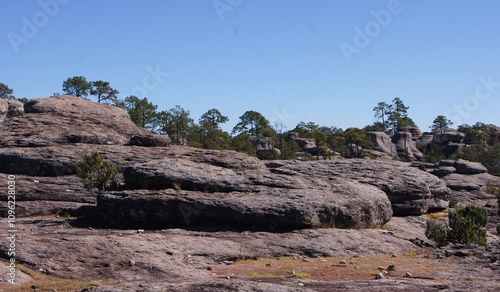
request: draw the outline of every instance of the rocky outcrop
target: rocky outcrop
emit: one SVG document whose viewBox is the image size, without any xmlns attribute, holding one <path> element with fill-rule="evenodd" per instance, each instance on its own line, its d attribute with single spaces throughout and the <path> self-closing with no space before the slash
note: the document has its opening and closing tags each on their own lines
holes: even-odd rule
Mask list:
<svg viewBox="0 0 500 292">
<path fill-rule="evenodd" d="M 406 126 L 408 127 L 404 127 L 398 128 L 397 132 L 406 132 L 411 134 L 413 138 L 418 138 L 422 136 L 423 134 L 419 128 L 418 127 L 410 126 Z"/>
<path fill-rule="evenodd" d="M 419 215 L 427 212 L 432 201 L 448 200 L 450 191 L 443 182 L 434 176 L 420 170 L 410 167 L 409 164 L 399 162 L 357 159 L 348 159 L 350 160 L 327 161 L 304 163 L 285 162 L 283 166 L 271 170 L 276 173 L 297 174 L 301 174 L 321 176 L 329 178 L 336 177 L 345 177 L 359 182 L 373 185 L 385 192 L 391 202 L 393 211 L 395 216 Z"/>
<path fill-rule="evenodd" d="M 158 228 L 173 226 L 200 225 L 252 229 L 294 229 L 320 227 L 359 228 L 368 228 L 382 225 L 389 221 L 392 215 L 391 205 L 385 194 L 376 188 L 343 178 L 329 180 L 319 177 L 293 176 L 272 174 L 259 159 L 233 151 L 217 151 L 174 146 L 153 148 L 144 146 L 168 146 L 168 137 L 153 134 L 134 125 L 121 109 L 70 96 L 61 96 L 45 99 L 38 99 L 25 103 L 25 115 L 9 118 L 0 125 L 9 131 L 0 132 L 0 173 L 15 174 L 24 185 L 18 189 L 24 193 L 18 196 L 19 217 L 30 215 L 40 215 L 59 211 L 84 214 L 86 218 L 95 219 L 94 224 L 113 222 L 112 227 L 148 226 Z M 116 182 L 114 191 L 96 199 L 96 193 L 81 190 L 81 182 L 75 175 L 74 165 L 86 155 L 96 151 L 123 169 L 123 179 Z M 97 207 L 91 213 L 78 208 L 96 203 Z M 188 224 L 184 215 L 194 210 L 190 216 Z M 0 199 L 7 200 L 5 192 Z M 6 209 L 0 209 L 5 215 Z"/>
<path fill-rule="evenodd" d="M 375 145 L 374 150 L 382 152 L 390 156 L 391 157 L 397 157 L 398 153 L 396 147 L 392 142 L 391 139 L 386 133 L 382 132 L 367 132 L 367 134 L 371 139 L 374 144 Z"/>
<path fill-rule="evenodd" d="M 454 166 L 459 174 L 474 174 L 485 173 L 487 172 L 487 168 L 480 163 L 478 162 L 472 162 L 460 159 L 458 160 L 457 160 Z"/>
<path fill-rule="evenodd" d="M 342 179 L 330 181 L 315 180 L 311 181 L 282 177 L 281 185 L 276 185 L 277 181 L 270 181 L 263 177 L 251 177 L 247 183 L 242 182 L 234 189 L 231 185 L 232 178 L 228 176 L 222 177 L 206 186 L 199 185 L 207 191 L 182 191 L 183 183 L 168 183 L 172 180 L 162 167 L 163 172 L 155 177 L 167 184 L 161 187 L 167 189 L 155 191 L 139 190 L 116 192 L 99 196 L 97 207 L 92 219 L 107 226 L 155 229 L 162 229 L 167 227 L 208 226 L 264 230 L 284 230 L 323 227 L 350 228 L 371 228 L 385 224 L 392 216 L 390 204 L 384 193 L 373 187 Z M 228 185 L 222 187 L 223 177 L 227 179 Z M 197 187 L 186 183 L 186 188 Z"/>
<path fill-rule="evenodd" d="M 136 126 L 122 109 L 108 105 L 98 104 L 81 98 L 70 96 L 55 96 L 57 97 L 35 99 L 28 101 L 24 106 L 24 115 L 12 117 L 4 121 L 0 126 L 4 129 L 0 133 L 0 147 L 39 147 L 77 143 L 112 145 L 127 145 L 133 135 L 153 135 L 150 131 Z"/>
<path fill-rule="evenodd" d="M 439 177 L 443 177 L 450 174 L 455 173 L 468 175 L 469 174 L 475 174 L 486 173 L 487 169 L 481 163 L 468 161 L 461 159 L 455 160 L 442 160 L 436 163 L 436 168 L 431 173 Z"/>
<path fill-rule="evenodd" d="M 9 106 L 6 100 L 2 99 L 0 99 L 0 122 L 4 121 L 6 119 L 9 107 Z"/>
<path fill-rule="evenodd" d="M 442 133 L 438 131 L 434 132 L 433 133 L 433 142 L 445 145 L 446 144 L 451 142 L 454 143 L 462 143 L 465 137 L 465 134 L 454 129 L 444 129 L 446 130 Z"/>
<path fill-rule="evenodd" d="M 405 131 L 399 131 L 392 136 L 392 142 L 394 143 L 399 157 L 402 157 L 403 159 L 412 161 L 417 160 L 422 160 L 424 157 L 423 153 L 418 150 L 415 143 L 413 139 L 412 133 L 409 131 L 403 132 Z"/>
<path fill-rule="evenodd" d="M 129 145 L 133 146 L 154 147 L 167 147 L 171 145 L 171 141 L 170 137 L 167 136 L 169 135 L 153 135 L 149 134 L 151 135 L 133 135 L 131 139 L 130 140 Z"/>
<path fill-rule="evenodd" d="M 291 140 L 295 141 L 302 150 L 307 152 L 312 155 L 315 155 L 317 148 L 317 146 L 315 140 L 311 138 L 303 138 L 299 137 L 299 133 L 295 132 L 290 132 L 288 135 L 287 140 Z"/>
<path fill-rule="evenodd" d="M 8 111 L 7 115 L 10 117 L 19 116 L 23 114 L 24 114 L 24 104 L 21 102 L 17 100 L 8 100 Z"/>
</svg>

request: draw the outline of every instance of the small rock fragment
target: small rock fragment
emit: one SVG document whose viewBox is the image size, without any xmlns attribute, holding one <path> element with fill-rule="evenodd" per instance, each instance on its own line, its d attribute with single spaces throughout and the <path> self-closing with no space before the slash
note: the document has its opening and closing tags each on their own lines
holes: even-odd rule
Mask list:
<svg viewBox="0 0 500 292">
<path fill-rule="evenodd" d="M 339 263 L 342 264 L 346 264 L 346 260 L 340 260 Z"/>
<path fill-rule="evenodd" d="M 409 277 L 409 278 L 413 277 L 411 273 L 407 272 L 406 271 L 405 277 Z"/>
<path fill-rule="evenodd" d="M 266 263 L 267 268 L 268 267 L 271 267 L 272 266 L 271 263 Z"/>
<path fill-rule="evenodd" d="M 383 279 L 384 278 L 384 274 L 381 272 L 379 273 L 378 273 L 375 275 L 375 279 Z"/>
<path fill-rule="evenodd" d="M 389 265 L 387 269 L 389 271 L 395 271 L 396 270 L 396 266 L 393 264 L 394 265 Z"/>
<path fill-rule="evenodd" d="M 129 260 L 129 264 L 128 262 L 129 266 L 135 266 L 135 264 L 136 264 L 134 260 Z"/>
</svg>

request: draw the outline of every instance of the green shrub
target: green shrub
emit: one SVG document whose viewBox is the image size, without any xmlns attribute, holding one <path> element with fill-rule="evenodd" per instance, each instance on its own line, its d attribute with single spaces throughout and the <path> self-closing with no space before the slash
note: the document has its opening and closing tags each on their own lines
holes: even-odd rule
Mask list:
<svg viewBox="0 0 500 292">
<path fill-rule="evenodd" d="M 486 245 L 486 231 L 485 227 L 488 221 L 488 214 L 486 209 L 474 206 L 467 206 L 466 208 L 460 209 L 454 212 L 449 212 L 449 222 L 450 230 L 448 233 L 448 241 L 455 243 L 460 243 L 468 245 L 475 243 L 482 245 Z"/>
<path fill-rule="evenodd" d="M 428 220 L 426 224 L 426 229 L 425 233 L 426 237 L 435 241 L 439 247 L 444 246 L 448 243 L 448 236 L 446 228 L 447 227 L 443 225 L 435 222 L 435 220 Z"/>
<path fill-rule="evenodd" d="M 440 246 L 446 245 L 447 242 L 464 244 L 469 245 L 474 244 L 485 245 L 487 242 L 486 234 L 487 234 L 485 227 L 488 221 L 488 214 L 486 209 L 474 206 L 467 206 L 465 208 L 450 212 L 448 216 L 449 221 L 447 226 L 436 223 L 433 221 L 428 221 L 425 235 L 430 239 L 434 240 Z"/>
<path fill-rule="evenodd" d="M 78 177 L 83 179 L 85 189 L 90 190 L 97 188 L 100 192 L 106 190 L 109 184 L 114 178 L 116 174 L 120 173 L 119 167 L 109 162 L 103 160 L 99 152 L 95 152 L 84 156 L 83 162 L 78 163 L 77 162 L 75 166 Z"/>
</svg>

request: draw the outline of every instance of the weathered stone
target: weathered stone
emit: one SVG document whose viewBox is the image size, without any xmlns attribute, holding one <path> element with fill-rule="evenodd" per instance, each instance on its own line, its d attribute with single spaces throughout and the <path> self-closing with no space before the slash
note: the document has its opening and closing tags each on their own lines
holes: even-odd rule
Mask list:
<svg viewBox="0 0 500 292">
<path fill-rule="evenodd" d="M 407 132 L 411 134 L 413 136 L 411 137 L 417 138 L 422 136 L 422 133 L 418 127 L 406 126 L 408 127 L 402 127 L 397 129 L 397 132 Z"/>
<path fill-rule="evenodd" d="M 288 134 L 287 140 L 293 140 L 297 143 L 300 148 L 307 152 L 310 152 L 315 151 L 316 147 L 316 143 L 314 139 L 307 138 L 303 138 L 299 137 L 299 133 L 295 132 L 292 132 Z"/>
<path fill-rule="evenodd" d="M 486 167 L 484 167 L 481 163 L 477 162 L 472 162 L 460 159 L 456 161 L 455 166 L 457 173 L 462 174 L 472 174 L 485 173 L 488 171 Z"/>
<path fill-rule="evenodd" d="M 449 142 L 458 143 L 462 143 L 465 137 L 465 134 L 461 132 L 457 131 L 453 129 L 446 129 L 444 133 L 438 132 L 434 132 L 433 135 L 433 142 L 441 144 L 446 144 Z"/>
<path fill-rule="evenodd" d="M 454 167 L 456 162 L 455 160 L 440 160 L 437 164 L 437 166 L 442 167 L 440 166 L 449 167 Z"/>
<path fill-rule="evenodd" d="M 406 163 L 391 161 L 368 160 L 358 159 L 347 159 L 349 160 L 325 161 L 317 161 L 298 163 L 289 162 L 288 164 L 282 167 L 271 169 L 272 172 L 288 174 L 301 173 L 309 176 L 344 177 L 352 179 L 359 182 L 373 185 L 385 192 L 391 202 L 394 215 L 398 216 L 419 215 L 427 212 L 431 198 L 445 200 L 449 199 L 450 191 L 442 181 L 436 177 L 432 175 L 415 168 L 411 167 Z"/>
<path fill-rule="evenodd" d="M 4 121 L 6 119 L 9 107 L 9 106 L 6 100 L 2 99 L 0 99 L 0 122 Z"/>
<path fill-rule="evenodd" d="M 392 157 L 397 157 L 397 153 L 396 146 L 392 143 L 391 139 L 386 133 L 382 132 L 367 132 L 367 134 L 375 145 L 374 149 L 378 151 L 382 152 Z"/>
<path fill-rule="evenodd" d="M 154 147 L 167 147 L 171 145 L 171 138 L 166 135 L 148 134 L 150 135 L 134 135 L 130 140 L 129 144 L 133 146 Z"/>
<path fill-rule="evenodd" d="M 10 117 L 18 116 L 24 114 L 24 104 L 21 102 L 17 100 L 8 100 L 8 111 L 7 115 Z"/>
<path fill-rule="evenodd" d="M 412 167 L 428 169 L 434 169 L 436 167 L 435 164 L 431 163 L 421 162 L 415 162 L 411 163 L 411 165 Z"/>
<path fill-rule="evenodd" d="M 442 177 L 452 173 L 455 173 L 456 171 L 456 169 L 454 167 L 450 166 L 440 166 L 436 168 L 432 171 L 432 175 L 433 174 L 439 177 Z"/>
<path fill-rule="evenodd" d="M 411 161 L 416 160 L 422 160 L 425 156 L 416 148 L 416 144 L 412 139 L 412 134 L 409 132 L 401 132 L 394 133 L 392 140 L 396 147 L 398 154 L 398 156 Z"/>
<path fill-rule="evenodd" d="M 447 184 L 447 188 L 448 186 L 451 190 L 460 191 L 473 191 L 478 190 L 482 187 L 476 184 L 463 182 L 450 182 L 448 183 Z"/>
<path fill-rule="evenodd" d="M 275 229 L 297 229 L 317 227 L 362 228 L 378 226 L 388 221 L 392 215 L 391 205 L 384 193 L 373 187 L 340 178 L 328 180 L 272 175 L 249 174 L 240 176 L 226 169 L 206 166 L 202 169 L 196 170 L 197 165 L 184 162 L 177 168 L 168 161 L 133 166 L 125 171 L 127 187 L 157 189 L 159 191 L 140 190 L 113 192 L 98 197 L 97 207 L 91 218 L 95 222 L 120 228 L 141 227 L 151 229 L 164 228 L 170 226 L 225 226 L 252 229 L 270 230 Z M 214 174 L 200 177 L 199 171 Z"/>
<path fill-rule="evenodd" d="M 135 125 L 130 119 L 127 113 L 118 107 L 95 103 L 85 99 L 72 96 L 59 96 L 50 98 L 33 99 L 24 104 L 24 109 L 26 114 L 10 118 L 1 125 L 10 131 L 0 131 L 0 147 L 39 147 L 72 143 L 107 144 L 123 145 L 128 144 L 132 135 L 151 135 L 150 131 Z"/>
<path fill-rule="evenodd" d="M 427 134 L 423 134 L 425 135 L 420 136 L 417 141 L 418 145 L 423 148 L 428 146 L 433 140 L 433 135 Z"/>
</svg>

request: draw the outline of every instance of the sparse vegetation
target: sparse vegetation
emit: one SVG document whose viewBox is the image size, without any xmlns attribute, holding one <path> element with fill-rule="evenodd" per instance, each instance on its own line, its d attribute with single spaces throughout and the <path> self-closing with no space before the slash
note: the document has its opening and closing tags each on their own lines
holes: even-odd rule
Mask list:
<svg viewBox="0 0 500 292">
<path fill-rule="evenodd" d="M 99 192 L 106 190 L 111 182 L 114 178 L 116 174 L 120 173 L 119 167 L 111 163 L 104 160 L 101 156 L 99 152 L 95 152 L 89 155 L 85 155 L 82 162 L 76 164 L 75 166 L 78 177 L 82 178 L 84 186 L 87 190 L 91 190 L 97 188 Z"/>
<path fill-rule="evenodd" d="M 393 265 L 397 266 L 398 270 L 394 272 L 388 272 L 397 275 L 401 275 L 402 271 L 406 270 L 419 271 L 413 276 L 427 276 L 433 273 L 437 270 L 446 268 L 446 265 L 438 266 L 432 264 L 430 259 L 426 259 L 421 257 L 423 251 L 417 250 L 410 253 L 396 257 L 389 255 L 368 256 L 356 258 L 334 258 L 324 257 L 303 259 L 298 257 L 261 258 L 257 259 L 236 261 L 234 265 L 217 267 L 212 270 L 217 274 L 222 275 L 228 275 L 232 274 L 240 276 L 271 279 L 283 279 L 290 278 L 301 279 L 305 278 L 314 280 L 325 281 L 335 281 L 364 280 L 373 279 L 373 271 L 381 272 L 377 267 L 381 266 L 386 267 Z M 429 253 L 426 249 L 424 252 Z"/>
<path fill-rule="evenodd" d="M 91 287 L 95 287 L 103 285 L 112 285 L 120 283 L 115 280 L 107 280 L 103 281 L 99 280 L 92 280 L 88 281 L 84 280 L 69 279 L 52 276 L 39 272 L 20 264 L 15 267 L 20 271 L 32 277 L 33 281 L 17 286 L 13 286 L 7 283 L 3 284 L 0 284 L 0 291 L 9 291 L 13 292 L 30 291 L 81 291 L 86 288 Z"/>
<path fill-rule="evenodd" d="M 453 211 L 448 214 L 448 224 L 440 223 L 433 221 L 428 221 L 425 235 L 436 242 L 438 246 L 444 246 L 449 242 L 469 245 L 474 244 L 485 245 L 487 242 L 485 227 L 488 221 L 488 214 L 486 209 L 474 206 L 467 206 L 467 207 Z"/>
</svg>

